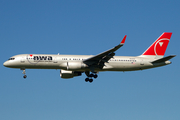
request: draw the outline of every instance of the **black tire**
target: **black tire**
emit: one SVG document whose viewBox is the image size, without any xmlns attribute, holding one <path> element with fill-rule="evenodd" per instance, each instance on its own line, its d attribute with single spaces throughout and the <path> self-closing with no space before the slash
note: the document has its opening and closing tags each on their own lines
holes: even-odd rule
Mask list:
<svg viewBox="0 0 180 120">
<path fill-rule="evenodd" d="M 89 79 L 89 82 L 92 83 L 93 81 L 93 79 Z"/>
<path fill-rule="evenodd" d="M 87 78 L 86 77 L 85 82 L 88 82 L 89 80 L 89 78 Z"/>
<path fill-rule="evenodd" d="M 94 78 L 97 78 L 99 76 L 96 74 L 95 73 Z"/>
<path fill-rule="evenodd" d="M 91 74 L 90 73 L 89 77 L 93 77 L 95 75 Z"/>
<path fill-rule="evenodd" d="M 23 77 L 24 79 L 27 78 L 27 75 L 24 75 Z"/>
</svg>

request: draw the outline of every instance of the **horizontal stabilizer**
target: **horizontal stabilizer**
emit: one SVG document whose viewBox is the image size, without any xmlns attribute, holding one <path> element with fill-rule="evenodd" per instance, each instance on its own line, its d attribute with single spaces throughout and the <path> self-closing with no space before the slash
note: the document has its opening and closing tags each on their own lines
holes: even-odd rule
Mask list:
<svg viewBox="0 0 180 120">
<path fill-rule="evenodd" d="M 153 61 L 153 62 L 150 63 L 159 63 L 167 61 L 176 56 L 177 55 L 171 55 L 166 57 Z"/>
</svg>

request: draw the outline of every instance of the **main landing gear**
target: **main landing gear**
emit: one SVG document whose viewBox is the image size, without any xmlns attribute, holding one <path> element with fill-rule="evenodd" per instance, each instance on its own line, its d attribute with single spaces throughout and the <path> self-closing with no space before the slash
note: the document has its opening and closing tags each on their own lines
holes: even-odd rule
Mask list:
<svg viewBox="0 0 180 120">
<path fill-rule="evenodd" d="M 21 73 L 25 74 L 23 76 L 24 79 L 28 77 L 27 76 L 25 70 L 26 69 L 20 69 L 24 71 Z"/>
<path fill-rule="evenodd" d="M 92 77 L 97 78 L 99 76 L 95 73 L 91 73 L 90 75 L 90 72 L 85 72 L 85 73 L 87 77 L 85 80 L 87 83 L 89 81 L 91 84 L 93 81 Z"/>
</svg>

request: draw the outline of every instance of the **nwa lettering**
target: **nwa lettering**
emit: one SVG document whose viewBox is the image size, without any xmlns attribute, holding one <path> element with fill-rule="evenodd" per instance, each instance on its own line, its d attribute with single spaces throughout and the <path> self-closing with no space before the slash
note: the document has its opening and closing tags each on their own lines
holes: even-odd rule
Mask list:
<svg viewBox="0 0 180 120">
<path fill-rule="evenodd" d="M 47 61 L 45 60 L 52 61 L 52 56 L 35 56 L 32 58 L 36 61 L 42 60 Z"/>
</svg>

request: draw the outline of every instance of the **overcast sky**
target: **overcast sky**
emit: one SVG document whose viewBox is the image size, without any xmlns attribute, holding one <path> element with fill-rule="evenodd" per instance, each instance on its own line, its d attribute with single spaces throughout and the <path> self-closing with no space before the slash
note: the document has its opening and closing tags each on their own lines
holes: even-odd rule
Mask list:
<svg viewBox="0 0 180 120">
<path fill-rule="evenodd" d="M 130 0 L 123 1 L 97 0 L 50 0 L 0 0 L 0 51 L 1 55 L 0 80 L 0 119 L 5 120 L 96 120 L 180 120 L 180 74 L 179 55 L 180 51 L 179 47 L 180 41 L 180 0 L 138 0 L 134 1 Z M 12 69 L 4 67 L 3 63 L 12 56 L 19 54 L 65 54 L 96 55 L 119 44 L 123 37 L 127 35 L 126 44 L 117 51 L 115 55 L 122 56 L 137 56 L 142 54 L 163 32 L 171 32 L 173 33 L 168 47 L 165 56 L 172 55 L 178 55 L 171 60 L 172 64 L 162 67 L 142 71 L 126 72 L 103 72 L 99 73 L 99 77 L 92 83 L 87 83 L 83 80 L 87 77 L 84 75 L 67 80 L 60 78 L 59 74 L 60 70 L 42 70 L 26 69 L 27 77 L 24 81 L 21 69 Z"/>
</svg>

